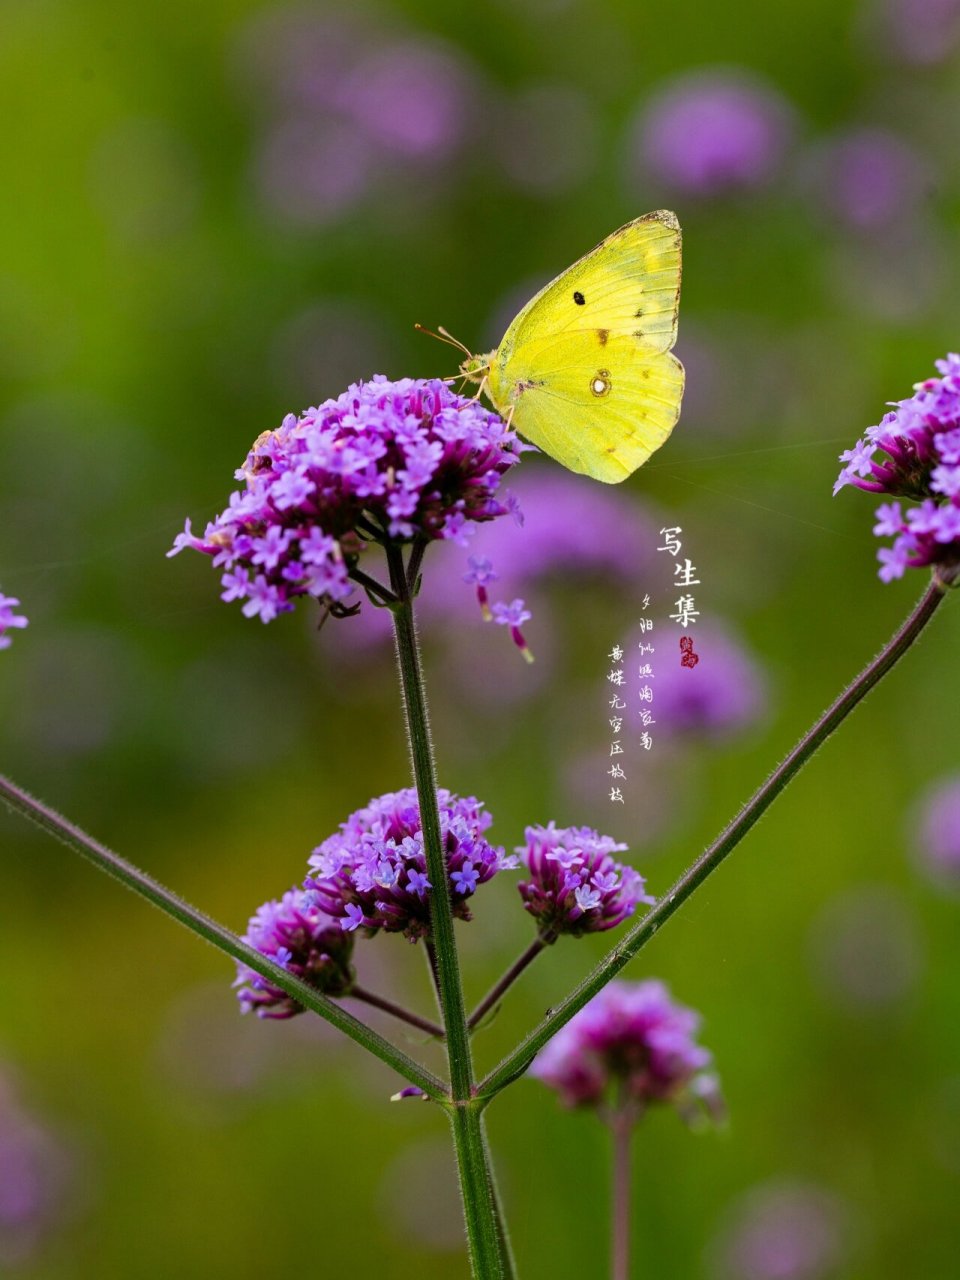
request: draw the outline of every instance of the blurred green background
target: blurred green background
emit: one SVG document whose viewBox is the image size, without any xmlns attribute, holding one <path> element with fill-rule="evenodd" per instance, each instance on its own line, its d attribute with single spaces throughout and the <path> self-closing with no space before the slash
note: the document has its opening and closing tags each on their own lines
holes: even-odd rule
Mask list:
<svg viewBox="0 0 960 1280">
<path fill-rule="evenodd" d="M 633 747 L 624 809 L 605 799 L 605 654 L 636 627 L 638 586 L 665 599 L 651 547 L 638 548 L 638 580 L 579 581 L 555 564 L 527 633 L 547 675 L 527 674 L 503 632 L 476 631 L 469 603 L 425 641 L 442 782 L 488 802 L 496 841 L 512 847 L 529 821 L 592 822 L 629 842 L 654 894 L 662 891 L 900 620 L 923 582 L 877 582 L 871 499 L 851 490 L 832 500 L 837 455 L 958 341 L 960 64 L 950 5 L 792 0 L 781 5 L 522 0 L 458 7 L 427 0 L 353 6 L 6 0 L 0 6 L 0 108 L 6 123 L 0 283 L 3 479 L 0 489 L 0 588 L 21 598 L 32 623 L 0 661 L 0 753 L 5 771 L 232 927 L 302 877 L 307 853 L 354 808 L 409 781 L 390 651 L 374 643 L 351 657 L 350 620 L 323 630 L 306 608 L 265 628 L 219 602 L 216 580 L 200 557 L 163 558 L 187 513 L 200 525 L 223 505 L 251 439 L 360 376 L 452 373 L 448 351 L 413 333 L 412 322 L 443 323 L 474 349 L 487 349 L 532 290 L 625 220 L 663 204 L 677 209 L 686 233 L 679 352 L 690 368 L 687 408 L 673 439 L 616 497 L 684 528 L 703 619 L 733 628 L 765 677 L 767 709 L 743 732 Z M 948 607 L 919 647 L 817 758 L 727 865 L 645 951 L 628 977 L 662 976 L 680 1000 L 701 1010 L 732 1115 L 727 1133 L 691 1135 L 671 1113 L 650 1117 L 636 1143 L 637 1276 L 956 1278 L 960 1181 L 960 905 L 917 871 L 909 815 L 926 785 L 960 766 L 956 663 L 960 615 Z M 310 1017 L 275 1026 L 238 1018 L 225 961 L 50 841 L 0 814 L 0 1076 L 62 1154 L 40 1164 L 57 1186 L 9 1237 L 0 1272 L 40 1278 L 357 1274 L 405 1277 L 465 1276 L 453 1170 L 441 1117 L 427 1107 L 387 1104 L 395 1079 Z M 564 1114 L 543 1086 L 524 1080 L 496 1102 L 489 1123 L 523 1276 L 604 1274 L 608 1150 L 592 1116 Z M 730 179 L 685 171 L 683 145 L 658 161 L 652 133 L 664 95 L 721 74 L 747 86 L 769 131 Z M 490 1066 L 603 951 L 598 940 L 561 943 L 531 971 L 477 1045 Z M 507 874 L 478 894 L 475 922 L 460 929 L 469 993 L 478 997 L 531 936 Z M 421 955 L 387 936 L 358 947 L 364 983 L 428 1008 Z M 850 137 L 882 140 L 858 171 L 843 148 Z M 553 464 L 524 461 L 534 481 Z"/>
</svg>

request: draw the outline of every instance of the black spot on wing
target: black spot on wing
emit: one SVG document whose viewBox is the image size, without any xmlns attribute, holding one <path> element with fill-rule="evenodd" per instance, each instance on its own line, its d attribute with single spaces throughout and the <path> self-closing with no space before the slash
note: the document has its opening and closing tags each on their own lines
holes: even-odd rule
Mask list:
<svg viewBox="0 0 960 1280">
<path fill-rule="evenodd" d="M 585 296 L 578 290 L 573 292 L 573 299 L 576 305 L 581 306 L 585 305 Z"/>
</svg>

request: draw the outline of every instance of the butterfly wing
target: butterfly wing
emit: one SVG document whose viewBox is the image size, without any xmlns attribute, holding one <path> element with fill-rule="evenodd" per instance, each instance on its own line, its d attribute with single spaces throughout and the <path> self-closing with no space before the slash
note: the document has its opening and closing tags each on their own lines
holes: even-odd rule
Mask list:
<svg viewBox="0 0 960 1280">
<path fill-rule="evenodd" d="M 674 214 L 662 210 L 642 217 L 616 231 L 537 294 L 511 324 L 490 365 L 487 386 L 491 401 L 503 415 L 510 414 L 517 430 L 571 470 L 611 484 L 625 479 L 664 442 L 678 419 L 684 379 L 683 368 L 670 351 L 676 339 L 681 266 L 679 225 Z"/>
<path fill-rule="evenodd" d="M 681 271 L 681 232 L 675 214 L 656 210 L 616 230 L 534 296 L 510 325 L 496 354 L 505 362 L 527 342 L 535 341 L 546 334 L 606 332 L 610 335 L 633 335 L 638 342 L 654 351 L 670 351 L 676 340 Z"/>
<path fill-rule="evenodd" d="M 586 347 L 580 334 L 560 335 L 524 349 L 530 360 L 529 376 L 518 381 L 519 390 L 513 402 L 513 427 L 570 470 L 607 483 L 620 483 L 642 465 L 666 440 L 678 419 L 684 382 L 684 368 L 672 353 L 650 351 L 631 337 L 610 338 L 598 355 L 595 340 Z"/>
</svg>

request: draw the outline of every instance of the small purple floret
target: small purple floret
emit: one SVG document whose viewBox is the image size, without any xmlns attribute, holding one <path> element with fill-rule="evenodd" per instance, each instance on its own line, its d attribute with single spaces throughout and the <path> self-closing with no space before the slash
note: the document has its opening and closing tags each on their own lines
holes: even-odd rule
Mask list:
<svg viewBox="0 0 960 1280">
<path fill-rule="evenodd" d="M 536 1058 L 529 1072 L 556 1090 L 566 1106 L 619 1106 L 628 1100 L 643 1107 L 655 1103 L 671 1103 L 691 1115 L 703 1108 L 716 1114 L 721 1108 L 718 1083 L 707 1071 L 712 1055 L 695 1041 L 701 1018 L 694 1011 L 675 1003 L 664 983 L 652 980 L 637 983 L 612 981 L 560 1030 Z"/>
<path fill-rule="evenodd" d="M 531 826 L 526 829 L 526 844 L 516 849 L 531 877 L 517 885 L 526 909 L 537 921 L 542 933 L 555 938 L 561 934 L 579 935 L 614 928 L 632 914 L 639 903 L 653 904 L 655 899 L 646 894 L 644 878 L 631 867 L 617 862 L 612 855 L 626 850 L 627 846 L 586 827 L 559 828 L 552 822 L 545 826 Z"/>
<path fill-rule="evenodd" d="M 952 583 L 960 572 L 960 356 L 954 353 L 935 363 L 939 374 L 916 385 L 914 396 L 900 402 L 850 450 L 839 455 L 844 465 L 833 492 L 851 485 L 869 492 L 912 500 L 920 505 L 902 511 L 899 501 L 879 506 L 873 531 L 877 536 L 893 538 L 893 545 L 878 550 L 879 575 L 886 583 L 902 576 L 907 568 L 935 566 L 943 583 Z"/>
<path fill-rule="evenodd" d="M 428 876 L 416 791 L 412 788 L 378 797 L 350 816 L 337 833 L 323 842 L 308 860 L 312 870 L 304 885 L 316 902 L 346 930 L 364 929 L 370 936 L 379 931 L 404 933 L 412 942 L 430 935 L 430 893 L 433 887 Z M 455 916 L 468 921 L 472 916 L 466 901 L 500 870 L 515 869 L 518 861 L 488 843 L 484 835 L 493 819 L 476 798 L 461 798 L 443 789 L 438 792 L 442 838 L 449 871 L 449 891 Z"/>
<path fill-rule="evenodd" d="M 335 996 L 347 995 L 354 982 L 350 961 L 355 940 L 308 895 L 299 889 L 291 889 L 280 900 L 264 903 L 251 919 L 244 940 L 288 972 L 325 994 Z M 242 1012 L 254 1010 L 260 1018 L 286 1019 L 303 1012 L 305 1008 L 285 992 L 239 961 L 235 984 Z"/>
<path fill-rule="evenodd" d="M 532 615 L 522 599 L 517 598 L 510 603 L 498 602 L 493 605 L 492 616 L 495 623 L 509 627 L 511 636 L 514 642 L 528 662 L 533 662 L 533 656 L 520 629 L 523 624 L 531 619 Z"/>
<path fill-rule="evenodd" d="M 25 628 L 28 624 L 28 619 L 24 616 L 16 614 L 14 610 L 20 605 L 20 599 L 11 596 L 7 596 L 0 592 L 0 650 L 9 648 L 13 639 L 5 633 L 9 630 Z"/>
</svg>

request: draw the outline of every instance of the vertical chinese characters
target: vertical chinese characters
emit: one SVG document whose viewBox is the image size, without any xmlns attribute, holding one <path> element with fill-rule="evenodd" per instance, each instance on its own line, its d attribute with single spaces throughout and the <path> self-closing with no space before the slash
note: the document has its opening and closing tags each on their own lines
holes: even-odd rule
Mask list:
<svg viewBox="0 0 960 1280">
<path fill-rule="evenodd" d="M 612 780 L 609 792 L 609 800 L 614 803 L 625 803 L 621 785 L 615 785 L 625 779 L 626 775 L 621 763 L 617 758 L 624 755 L 621 736 L 624 720 L 622 713 L 626 710 L 627 704 L 622 695 L 624 691 L 625 675 L 623 664 L 625 653 L 621 645 L 615 643 L 608 657 L 613 664 L 606 678 L 614 687 L 608 705 L 612 713 L 608 720 L 613 736 L 610 748 L 611 765 L 607 771 Z"/>
</svg>

